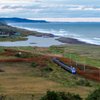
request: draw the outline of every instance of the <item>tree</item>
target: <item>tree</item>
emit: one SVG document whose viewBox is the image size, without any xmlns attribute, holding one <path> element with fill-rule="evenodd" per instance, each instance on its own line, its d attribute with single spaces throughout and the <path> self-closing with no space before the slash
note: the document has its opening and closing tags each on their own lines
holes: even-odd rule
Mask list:
<svg viewBox="0 0 100 100">
<path fill-rule="evenodd" d="M 47 91 L 47 94 L 40 99 L 41 100 L 63 100 L 58 94 L 57 92 L 53 91 Z"/>
<path fill-rule="evenodd" d="M 80 95 L 77 94 L 77 95 L 69 93 L 68 91 L 68 93 L 62 92 L 48 91 L 46 92 L 48 93 L 39 100 L 82 100 L 82 97 L 81 99 Z"/>
<path fill-rule="evenodd" d="M 100 88 L 99 88 L 95 90 L 90 94 L 88 96 L 86 99 L 87 100 L 100 100 Z"/>
</svg>

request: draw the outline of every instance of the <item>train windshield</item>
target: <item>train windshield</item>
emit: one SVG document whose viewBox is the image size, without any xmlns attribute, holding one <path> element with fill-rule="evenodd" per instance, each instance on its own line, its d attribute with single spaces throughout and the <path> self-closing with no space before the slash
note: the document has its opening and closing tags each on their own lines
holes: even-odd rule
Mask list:
<svg viewBox="0 0 100 100">
<path fill-rule="evenodd" d="M 76 69 L 74 67 L 72 70 L 72 74 L 75 74 L 76 73 Z"/>
</svg>

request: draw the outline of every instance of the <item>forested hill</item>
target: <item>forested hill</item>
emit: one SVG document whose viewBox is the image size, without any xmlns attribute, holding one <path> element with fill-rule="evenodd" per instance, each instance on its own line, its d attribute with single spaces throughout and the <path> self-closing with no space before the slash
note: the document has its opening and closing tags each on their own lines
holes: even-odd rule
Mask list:
<svg viewBox="0 0 100 100">
<path fill-rule="evenodd" d="M 4 23 L 3 24 L 0 20 L 0 32 L 6 33 L 11 32 L 17 32 L 17 29 L 10 26 Z"/>
<path fill-rule="evenodd" d="M 21 18 L 0 18 L 1 21 L 8 23 L 49 23 L 47 21 L 43 20 L 32 20 Z"/>
</svg>

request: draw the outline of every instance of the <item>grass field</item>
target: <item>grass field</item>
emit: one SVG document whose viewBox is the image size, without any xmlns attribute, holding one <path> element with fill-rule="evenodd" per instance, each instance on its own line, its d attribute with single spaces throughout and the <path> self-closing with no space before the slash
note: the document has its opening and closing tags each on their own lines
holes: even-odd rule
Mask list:
<svg viewBox="0 0 100 100">
<path fill-rule="evenodd" d="M 6 72 L 0 72 L 0 80 L 3 80 L 1 81 L 0 82 L 0 94 L 3 94 L 8 96 L 9 97 L 14 98 L 14 100 L 31 100 L 32 94 L 35 95 L 34 99 L 36 100 L 40 98 L 41 96 L 45 95 L 46 91 L 49 90 L 62 91 L 69 92 L 77 94 L 80 94 L 82 98 L 83 97 L 85 98 L 88 94 L 89 93 L 95 89 L 94 87 L 76 86 L 72 86 L 71 79 L 75 78 L 75 76 L 71 75 L 67 72 L 63 70 L 61 70 L 63 72 L 59 74 L 60 70 L 58 68 L 53 68 L 55 69 L 54 72 L 41 74 L 41 70 L 40 72 L 39 68 L 34 68 L 30 67 L 30 63 L 0 63 L 0 68 Z M 59 70 L 59 72 L 56 71 Z M 64 75 L 64 77 L 61 76 Z M 67 78 L 66 76 L 67 74 Z M 74 78 L 71 78 L 72 77 Z"/>
<path fill-rule="evenodd" d="M 73 60 L 78 59 L 80 58 L 79 62 L 81 63 L 84 62 L 84 58 L 86 61 L 88 65 L 88 60 L 89 60 L 91 64 L 98 65 L 96 64 L 95 64 L 98 61 L 99 63 L 99 57 L 95 58 L 97 57 L 95 56 L 99 54 L 99 47 L 95 46 L 90 46 L 90 47 L 78 45 L 72 45 L 62 46 L 63 45 L 54 47 L 47 48 L 31 47 L 14 47 L 8 48 L 6 47 L 5 49 L 12 49 L 19 50 L 17 49 L 24 51 L 31 52 L 32 54 L 36 54 L 39 56 L 35 57 L 31 58 L 24 58 L 28 60 L 24 62 L 0 62 L 0 69 L 4 70 L 4 72 L 0 72 L 0 94 L 7 95 L 7 98 L 12 98 L 15 100 L 32 100 L 32 95 L 34 95 L 34 100 L 38 100 L 44 95 L 45 95 L 47 90 L 63 91 L 72 93 L 79 94 L 82 98 L 86 98 L 90 92 L 94 90 L 100 86 L 99 83 L 87 80 L 82 77 L 78 75 L 73 75 L 59 67 L 55 64 L 52 62 L 52 58 L 50 56 L 55 56 L 59 55 L 60 57 L 62 56 L 69 57 L 70 59 L 70 54 Z M 3 56 L 6 52 L 3 50 L 4 48 L 5 47 L 0 47 L 0 53 L 1 51 L 0 59 L 17 59 L 19 58 L 12 55 L 11 56 L 12 53 L 9 54 L 11 55 L 7 55 Z M 30 66 L 33 61 L 36 63 L 36 67 L 34 68 Z M 53 71 L 46 71 L 45 68 L 52 68 Z M 90 55 L 90 52 L 87 56 L 86 51 L 93 52 Z M 94 59 L 95 62 L 95 63 L 94 63 L 90 59 Z M 37 54 L 41 54 L 43 54 L 40 56 Z M 49 53 L 49 56 L 46 56 L 48 55 Z M 55 53 L 56 51 L 56 55 Z"/>
<path fill-rule="evenodd" d="M 53 45 L 50 49 L 50 50 L 54 50 L 56 53 L 60 53 L 65 57 L 70 58 L 70 56 L 72 60 L 77 60 L 79 64 L 80 63 L 84 63 L 84 62 L 89 65 L 93 66 L 100 67 L 100 46 L 96 46 L 82 45 L 73 44 L 69 44 L 69 45 L 54 46 Z"/>
</svg>

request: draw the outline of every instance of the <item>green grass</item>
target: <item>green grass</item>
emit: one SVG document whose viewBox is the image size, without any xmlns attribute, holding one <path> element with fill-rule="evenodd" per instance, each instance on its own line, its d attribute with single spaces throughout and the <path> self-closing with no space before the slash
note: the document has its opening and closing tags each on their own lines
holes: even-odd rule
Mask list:
<svg viewBox="0 0 100 100">
<path fill-rule="evenodd" d="M 41 53 L 53 53 L 53 55 L 56 51 L 56 54 L 62 54 L 64 57 L 69 58 L 71 57 L 71 59 L 76 61 L 76 59 L 78 63 L 82 63 L 83 64 L 84 62 L 89 65 L 93 66 L 100 67 L 100 47 L 98 46 L 93 46 L 79 45 L 75 45 L 72 44 L 68 45 L 55 46 L 51 46 L 49 49 L 34 47 L 29 47 L 31 46 L 25 47 L 9 47 L 12 49 L 29 51 L 29 52 L 34 53 L 38 52 L 40 49 Z M 2 53 L 2 49 L 0 49 L 1 51 Z M 6 48 L 8 48 L 7 46 Z"/>
<path fill-rule="evenodd" d="M 69 58 L 71 57 L 71 59 L 76 61 L 77 59 L 78 63 L 84 63 L 85 61 L 86 64 L 98 67 L 100 67 L 100 47 L 98 46 L 94 46 L 80 45 L 69 44 L 69 45 L 54 46 L 51 46 L 50 48 L 51 52 L 53 50 L 57 53 L 61 53 L 64 57 Z"/>
<path fill-rule="evenodd" d="M 18 36 L 12 35 L 13 36 L 4 37 L 0 37 L 0 41 L 13 41 L 11 42 L 18 41 L 24 41 L 28 39 L 29 38 L 23 38 L 22 36 Z"/>
</svg>

